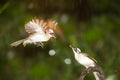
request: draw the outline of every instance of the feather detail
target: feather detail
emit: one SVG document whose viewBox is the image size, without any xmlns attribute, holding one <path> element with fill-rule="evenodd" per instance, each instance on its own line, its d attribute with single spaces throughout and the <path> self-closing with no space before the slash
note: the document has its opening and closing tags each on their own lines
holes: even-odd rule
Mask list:
<svg viewBox="0 0 120 80">
<path fill-rule="evenodd" d="M 25 39 L 21 39 L 23 40 L 19 40 L 15 42 L 14 42 L 11 44 L 9 44 L 13 47 L 15 47 L 19 45 L 24 42 Z"/>
<path fill-rule="evenodd" d="M 38 32 L 42 34 L 46 34 L 45 33 L 44 30 L 45 32 L 44 27 L 46 26 L 46 22 L 43 21 L 45 20 L 39 19 L 32 19 L 32 20 L 25 24 L 25 29 L 28 34 L 33 34 Z"/>
<path fill-rule="evenodd" d="M 33 19 L 27 23 L 25 25 L 25 29 L 28 34 L 32 34 L 36 32 L 42 32 L 42 34 L 45 30 L 45 32 L 49 29 L 56 29 L 57 23 L 55 20 L 49 19 L 45 21 L 43 19 L 39 19 L 35 18 Z"/>
<path fill-rule="evenodd" d="M 97 60 L 96 60 L 92 57 L 89 55 L 85 53 L 83 54 L 85 55 L 91 59 L 97 64 Z"/>
<path fill-rule="evenodd" d="M 45 22 L 47 22 L 47 26 L 49 27 L 46 28 L 52 29 L 56 29 L 58 23 L 54 20 L 50 19 L 49 19 Z"/>
</svg>

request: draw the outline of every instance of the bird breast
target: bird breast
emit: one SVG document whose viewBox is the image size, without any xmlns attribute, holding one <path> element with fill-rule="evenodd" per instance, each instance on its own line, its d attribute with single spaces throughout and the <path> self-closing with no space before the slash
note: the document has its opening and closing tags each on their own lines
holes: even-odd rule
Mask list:
<svg viewBox="0 0 120 80">
<path fill-rule="evenodd" d="M 41 34 L 35 33 L 37 34 L 34 34 L 28 37 L 28 39 L 29 39 L 33 42 L 41 42 L 48 41 L 50 37 L 45 34 Z"/>
<path fill-rule="evenodd" d="M 94 67 L 95 66 L 95 62 L 83 54 L 77 54 L 76 53 L 75 58 L 79 63 L 87 68 L 90 67 Z"/>
</svg>

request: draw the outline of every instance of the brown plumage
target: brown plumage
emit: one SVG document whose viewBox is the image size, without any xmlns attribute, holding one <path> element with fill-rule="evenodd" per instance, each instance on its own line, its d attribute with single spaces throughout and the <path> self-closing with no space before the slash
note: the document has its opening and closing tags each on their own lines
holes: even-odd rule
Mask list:
<svg viewBox="0 0 120 80">
<path fill-rule="evenodd" d="M 53 31 L 57 25 L 57 22 L 53 20 L 46 20 L 46 21 L 42 19 L 39 19 L 35 18 L 33 19 L 27 23 L 25 25 L 25 30 L 28 34 L 29 36 L 26 38 L 15 42 L 11 44 L 11 46 L 15 46 L 15 47 L 22 43 L 23 43 L 24 46 L 26 46 L 26 44 L 31 44 L 32 43 L 36 45 L 36 44 L 40 44 L 40 46 L 43 46 L 43 43 L 41 42 L 46 42 L 47 41 L 52 37 L 54 37 L 55 39 L 54 32 L 55 31 Z"/>
</svg>

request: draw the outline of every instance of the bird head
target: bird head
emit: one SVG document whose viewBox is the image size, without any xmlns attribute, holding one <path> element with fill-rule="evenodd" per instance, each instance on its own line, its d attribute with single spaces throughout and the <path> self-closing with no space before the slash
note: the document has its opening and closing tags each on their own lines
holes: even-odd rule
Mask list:
<svg viewBox="0 0 120 80">
<path fill-rule="evenodd" d="M 75 54 L 80 54 L 81 52 L 82 51 L 78 48 L 74 48 L 73 46 L 69 45 L 70 49 L 71 47 L 73 51 Z"/>
<path fill-rule="evenodd" d="M 46 33 L 46 35 L 47 33 L 49 37 L 57 38 L 56 37 L 54 31 L 52 29 L 48 29 Z"/>
</svg>

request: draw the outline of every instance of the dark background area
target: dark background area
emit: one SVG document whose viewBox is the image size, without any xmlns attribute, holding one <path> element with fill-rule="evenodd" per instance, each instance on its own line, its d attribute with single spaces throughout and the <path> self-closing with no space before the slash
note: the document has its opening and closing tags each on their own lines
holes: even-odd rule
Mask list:
<svg viewBox="0 0 120 80">
<path fill-rule="evenodd" d="M 0 0 L 0 80 L 78 80 L 82 71 L 85 68 L 77 62 L 74 58 L 74 55 L 72 51 L 69 47 L 69 44 L 74 45 L 72 46 L 78 47 L 84 52 L 94 57 L 97 61 L 98 61 L 99 67 L 100 65 L 105 73 L 107 80 L 120 80 L 120 41 L 120 1 L 118 0 L 68 0 L 13 0 Z M 45 47 L 44 48 L 38 47 L 34 45 L 29 45 L 25 47 L 21 45 L 15 48 L 13 48 L 9 45 L 13 42 L 26 37 L 28 36 L 24 29 L 24 24 L 32 19 L 34 17 L 43 17 L 41 18 L 47 19 L 51 18 L 57 21 L 58 23 L 58 27 L 55 32 L 56 32 L 57 39 L 55 41 L 51 40 L 45 43 Z M 92 74 L 90 72 L 90 74 L 86 76 L 85 80 L 95 80 Z M 52 51 L 55 51 L 55 55 L 52 55 L 48 54 Z M 68 61 L 68 64 L 64 62 Z"/>
</svg>

